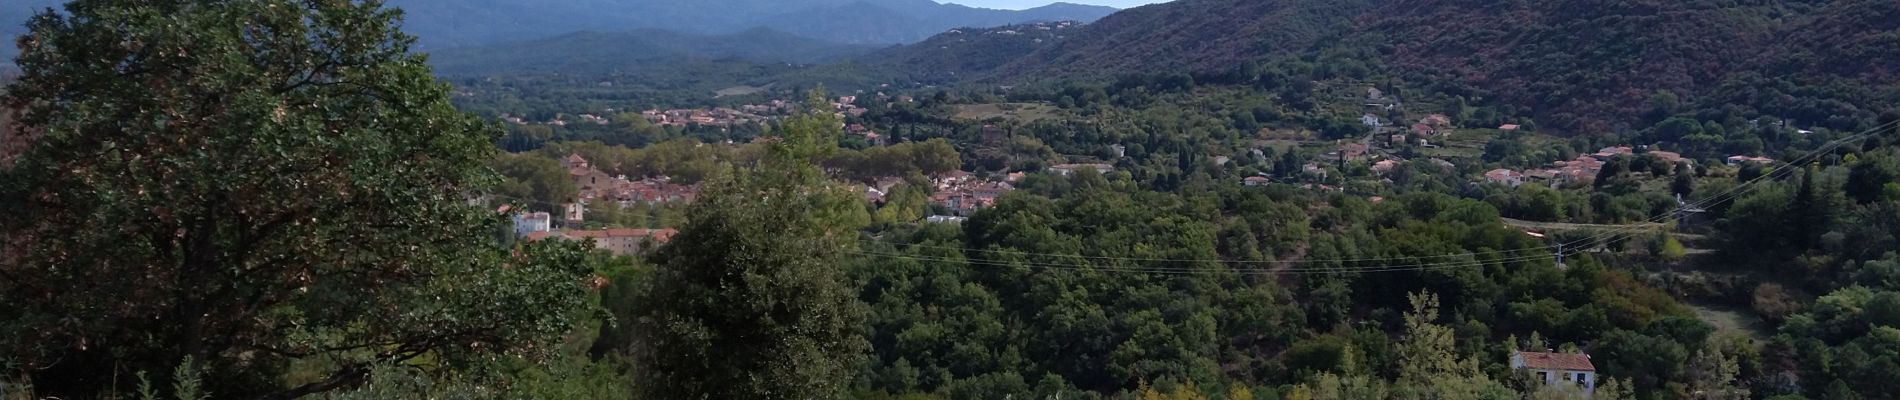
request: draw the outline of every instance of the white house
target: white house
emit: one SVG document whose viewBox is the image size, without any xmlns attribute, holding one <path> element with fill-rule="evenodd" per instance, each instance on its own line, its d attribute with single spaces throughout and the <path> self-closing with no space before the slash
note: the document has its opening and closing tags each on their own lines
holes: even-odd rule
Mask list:
<svg viewBox="0 0 1900 400">
<path fill-rule="evenodd" d="M 568 223 L 576 223 L 584 221 L 585 205 L 580 203 L 565 203 L 563 206 L 564 221 Z"/>
<path fill-rule="evenodd" d="M 1362 123 L 1367 126 L 1375 129 L 1379 128 L 1383 126 L 1378 116 L 1371 114 L 1366 114 L 1362 116 Z"/>
<path fill-rule="evenodd" d="M 1302 173 L 1306 175 L 1313 176 L 1323 179 L 1328 177 L 1328 171 L 1322 166 L 1316 163 L 1308 163 L 1302 166 Z"/>
<path fill-rule="evenodd" d="M 517 237 L 524 237 L 533 232 L 548 232 L 551 228 L 551 222 L 552 218 L 550 214 L 545 212 L 536 212 L 532 213 L 518 213 L 513 215 L 514 228 L 514 232 Z"/>
<path fill-rule="evenodd" d="M 1588 355 L 1582 354 L 1531 352 L 1518 351 L 1512 354 L 1510 362 L 1513 369 L 1521 369 L 1530 372 L 1534 378 L 1548 385 L 1566 384 L 1579 386 L 1587 397 L 1592 395 L 1597 384 L 1597 373 Z"/>
<path fill-rule="evenodd" d="M 1517 171 L 1506 169 L 1494 169 L 1485 174 L 1486 180 L 1492 183 L 1504 185 L 1512 187 L 1518 187 L 1523 183 L 1524 175 Z"/>
<path fill-rule="evenodd" d="M 1740 155 L 1727 157 L 1726 162 L 1729 165 L 1739 165 L 1749 163 L 1772 163 L 1773 159 L 1764 157 Z"/>
<path fill-rule="evenodd" d="M 1106 174 L 1114 171 L 1114 166 L 1109 164 L 1062 164 L 1049 167 L 1049 172 L 1061 176 L 1069 176 L 1082 169 L 1090 169 L 1102 174 Z"/>
<path fill-rule="evenodd" d="M 952 216 L 935 215 L 927 217 L 927 223 L 961 223 L 968 219 L 960 216 Z"/>
</svg>

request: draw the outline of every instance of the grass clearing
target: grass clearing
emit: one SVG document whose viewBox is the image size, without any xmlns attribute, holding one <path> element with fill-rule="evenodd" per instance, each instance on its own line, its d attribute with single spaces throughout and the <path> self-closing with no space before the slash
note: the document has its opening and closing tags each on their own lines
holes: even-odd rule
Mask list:
<svg viewBox="0 0 1900 400">
<path fill-rule="evenodd" d="M 1437 158 L 1480 158 L 1483 154 L 1483 148 L 1457 147 L 1436 147 L 1434 148 L 1425 148 L 1419 149 L 1419 153 L 1428 157 Z"/>
<path fill-rule="evenodd" d="M 960 105 L 955 107 L 954 118 L 960 119 L 981 121 L 996 118 L 1001 118 L 1018 122 L 1033 122 L 1039 120 L 1057 118 L 1059 111 L 1056 107 L 1044 104 L 1034 103 L 991 103 L 987 104 Z"/>
<path fill-rule="evenodd" d="M 1766 340 L 1770 332 L 1759 319 L 1743 311 L 1724 306 L 1704 304 L 1685 303 L 1693 312 L 1697 318 L 1715 327 L 1718 332 L 1739 334 L 1744 335 L 1758 341 Z"/>
<path fill-rule="evenodd" d="M 715 91 L 715 97 L 739 96 L 759 93 L 769 89 L 770 85 L 762 87 L 743 85 L 720 89 Z"/>
</svg>

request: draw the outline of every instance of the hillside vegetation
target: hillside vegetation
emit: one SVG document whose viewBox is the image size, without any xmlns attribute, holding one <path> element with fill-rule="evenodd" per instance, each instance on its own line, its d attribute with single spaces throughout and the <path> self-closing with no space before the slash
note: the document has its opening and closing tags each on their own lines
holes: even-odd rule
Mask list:
<svg viewBox="0 0 1900 400">
<path fill-rule="evenodd" d="M 1900 3 L 1879 0 L 1752 2 L 1718 1 L 1535 1 L 1433 0 L 1427 1 L 1184 0 L 1126 10 L 1076 30 L 1060 40 L 984 71 L 964 71 L 962 77 L 987 84 L 1105 78 L 1117 75 L 1193 72 L 1252 82 L 1272 73 L 1315 80 L 1341 79 L 1378 82 L 1513 106 L 1537 117 L 1543 126 L 1575 135 L 1648 127 L 1661 95 L 1669 109 L 1740 107 L 1742 114 L 1774 116 L 1804 124 L 1850 129 L 1878 113 L 1868 104 L 1900 98 L 1892 83 L 1900 64 Z M 886 52 L 916 55 L 884 57 L 931 65 L 929 57 L 959 57 L 957 53 L 939 52 L 927 43 Z M 1273 71 L 1255 70 L 1255 65 L 1284 67 Z"/>
<path fill-rule="evenodd" d="M 1004 26 L 984 29 L 974 28 L 953 30 L 930 38 L 914 45 L 893 47 L 874 52 L 860 58 L 867 64 L 873 65 L 919 82 L 937 83 L 954 82 L 970 77 L 979 77 L 1045 48 L 1055 45 L 1080 29 L 1077 24 L 1059 22 Z"/>
</svg>

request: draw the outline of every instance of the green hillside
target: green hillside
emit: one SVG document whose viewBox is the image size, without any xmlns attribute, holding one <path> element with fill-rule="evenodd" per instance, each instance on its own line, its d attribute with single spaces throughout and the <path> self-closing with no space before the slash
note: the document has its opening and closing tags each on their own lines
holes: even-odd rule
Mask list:
<svg viewBox="0 0 1900 400">
<path fill-rule="evenodd" d="M 1773 116 L 1806 125 L 1851 129 L 1878 114 L 1870 104 L 1900 99 L 1892 82 L 1900 64 L 1900 2 L 1867 0 L 1820 2 L 1637 1 L 1633 2 L 1437 0 L 1423 1 L 1184 0 L 1125 10 L 1083 27 L 1060 40 L 985 71 L 959 71 L 966 81 L 1003 84 L 1074 79 L 1098 79 L 1125 74 L 1197 73 L 1226 75 L 1225 80 L 1257 81 L 1267 72 L 1284 76 L 1381 82 L 1513 106 L 1537 117 L 1542 125 L 1576 135 L 1644 128 L 1658 122 L 1652 100 L 1663 94 L 1687 110 L 1741 106 L 1740 115 Z M 928 42 L 885 53 L 905 53 L 905 65 L 941 65 L 968 56 L 936 50 Z"/>
</svg>

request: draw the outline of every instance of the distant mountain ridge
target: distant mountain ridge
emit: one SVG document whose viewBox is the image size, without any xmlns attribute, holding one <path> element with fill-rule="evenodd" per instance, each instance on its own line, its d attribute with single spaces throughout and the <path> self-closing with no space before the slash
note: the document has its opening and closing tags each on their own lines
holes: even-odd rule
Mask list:
<svg viewBox="0 0 1900 400">
<path fill-rule="evenodd" d="M 531 40 L 430 51 L 430 62 L 441 75 L 495 75 L 553 73 L 580 75 L 609 73 L 661 63 L 736 60 L 758 63 L 789 63 L 806 64 L 837 60 L 871 51 L 871 46 L 846 45 L 814 40 L 764 28 L 756 28 L 742 32 L 720 35 L 695 35 L 656 29 L 646 29 L 627 32 L 605 32 L 585 31 Z"/>
<path fill-rule="evenodd" d="M 1041 21 L 1065 20 L 1092 21 L 1117 11 L 1111 7 L 1058 3 L 1025 10 L 997 10 L 942 3 L 929 0 L 549 0 L 529 2 L 514 0 L 390 0 L 388 5 L 406 10 L 405 30 L 419 37 L 423 49 L 438 49 L 500 43 L 553 36 L 583 30 L 612 32 L 639 29 L 658 29 L 697 34 L 728 34 L 756 28 L 767 28 L 819 40 L 850 44 L 890 45 L 915 42 L 950 29 L 962 27 L 982 27 Z"/>
</svg>

